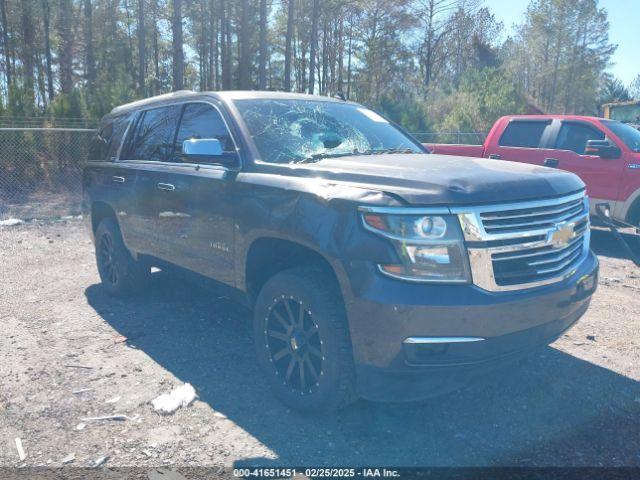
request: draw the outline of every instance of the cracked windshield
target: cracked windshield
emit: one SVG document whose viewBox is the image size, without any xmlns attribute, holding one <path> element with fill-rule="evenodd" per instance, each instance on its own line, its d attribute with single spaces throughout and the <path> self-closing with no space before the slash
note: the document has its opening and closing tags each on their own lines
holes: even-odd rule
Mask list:
<svg viewBox="0 0 640 480">
<path fill-rule="evenodd" d="M 273 163 L 302 163 L 315 161 L 324 158 L 363 154 L 402 153 L 426 153 L 424 149 L 384 118 L 373 111 L 354 104 L 324 101 L 258 99 L 235 100 L 237 107 L 248 128 L 263 161 Z"/>
</svg>

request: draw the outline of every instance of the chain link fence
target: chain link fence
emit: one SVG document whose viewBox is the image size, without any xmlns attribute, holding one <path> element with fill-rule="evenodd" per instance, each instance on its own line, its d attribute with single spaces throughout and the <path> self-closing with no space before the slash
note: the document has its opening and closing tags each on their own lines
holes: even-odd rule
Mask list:
<svg viewBox="0 0 640 480">
<path fill-rule="evenodd" d="M 46 123 L 41 123 L 26 119 L 9 119 L 0 117 L 0 221 L 15 218 L 24 220 L 53 218 L 81 214 L 81 163 L 87 156 L 90 140 L 96 130 L 86 127 L 91 124 L 86 121 L 67 119 L 58 120 L 55 124 L 65 126 L 48 127 Z M 447 132 L 443 133 L 425 132 L 413 133 L 419 141 L 427 143 L 483 143 L 486 133 Z M 80 125 L 84 128 L 75 128 Z"/>
<path fill-rule="evenodd" d="M 26 220 L 59 217 L 79 214 L 81 202 L 81 161 L 87 157 L 90 140 L 94 133 L 94 129 L 80 128 L 6 127 L 1 127 L 0 132 L 0 220 L 15 218 Z"/>
</svg>

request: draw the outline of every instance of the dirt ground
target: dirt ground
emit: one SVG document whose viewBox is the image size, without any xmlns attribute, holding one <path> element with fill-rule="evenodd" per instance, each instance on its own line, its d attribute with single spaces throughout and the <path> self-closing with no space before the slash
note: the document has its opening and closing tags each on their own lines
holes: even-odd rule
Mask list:
<svg viewBox="0 0 640 480">
<path fill-rule="evenodd" d="M 304 416 L 289 411 L 273 398 L 255 364 L 249 326 L 250 312 L 227 299 L 163 272 L 155 273 L 150 293 L 125 301 L 108 298 L 99 283 L 89 237 L 80 219 L 0 228 L 0 466 L 60 466 L 67 456 L 68 465 L 89 466 L 103 456 L 107 466 L 387 465 L 392 466 L 640 466 L 640 270 L 631 263 L 608 231 L 594 230 L 592 246 L 601 260 L 601 282 L 587 315 L 561 339 L 506 372 L 464 390 L 416 404 L 378 404 L 360 401 L 334 416 Z M 148 402 L 184 382 L 192 383 L 200 398 L 170 416 L 159 416 Z M 82 418 L 123 414 L 126 420 L 89 421 Z M 27 458 L 20 461 L 14 438 L 20 438 Z"/>
</svg>

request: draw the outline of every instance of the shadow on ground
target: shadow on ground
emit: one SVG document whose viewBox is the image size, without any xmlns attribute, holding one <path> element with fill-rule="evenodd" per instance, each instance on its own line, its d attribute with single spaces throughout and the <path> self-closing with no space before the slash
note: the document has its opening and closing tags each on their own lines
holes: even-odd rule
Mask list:
<svg viewBox="0 0 640 480">
<path fill-rule="evenodd" d="M 591 249 L 599 256 L 604 256 L 612 258 L 625 259 L 630 259 L 627 253 L 619 240 L 615 238 L 611 231 L 607 229 L 593 228 L 591 231 Z M 622 238 L 633 251 L 637 252 L 636 255 L 640 256 L 640 236 L 624 230 L 621 234 Z"/>
<path fill-rule="evenodd" d="M 191 383 L 198 391 L 200 399 L 219 411 L 274 452 L 279 459 L 249 458 L 236 462 L 235 466 L 276 465 L 395 465 L 640 465 L 640 441 L 638 437 L 638 420 L 640 416 L 640 383 L 550 347 L 468 389 L 417 404 L 378 404 L 360 401 L 333 416 L 303 416 L 287 410 L 270 394 L 266 382 L 256 367 L 250 333 L 250 312 L 241 306 L 200 287 L 195 287 L 165 272 L 154 273 L 151 293 L 139 298 L 122 301 L 108 297 L 100 285 L 91 285 L 85 292 L 91 306 L 135 347 L 141 349 L 155 361 L 182 381 Z"/>
</svg>

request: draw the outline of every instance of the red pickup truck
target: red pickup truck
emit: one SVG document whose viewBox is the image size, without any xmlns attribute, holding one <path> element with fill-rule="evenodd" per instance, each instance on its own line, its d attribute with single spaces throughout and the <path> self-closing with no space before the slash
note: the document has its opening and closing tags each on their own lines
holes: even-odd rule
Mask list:
<svg viewBox="0 0 640 480">
<path fill-rule="evenodd" d="M 592 214 L 595 213 L 595 205 L 605 203 L 609 205 L 610 216 L 614 219 L 640 227 L 640 131 L 619 121 L 583 116 L 551 115 L 535 115 L 531 116 L 510 116 L 500 118 L 491 129 L 483 145 L 459 145 L 425 144 L 433 153 L 514 161 L 563 169 L 577 174 L 586 184 L 591 203 Z"/>
</svg>

